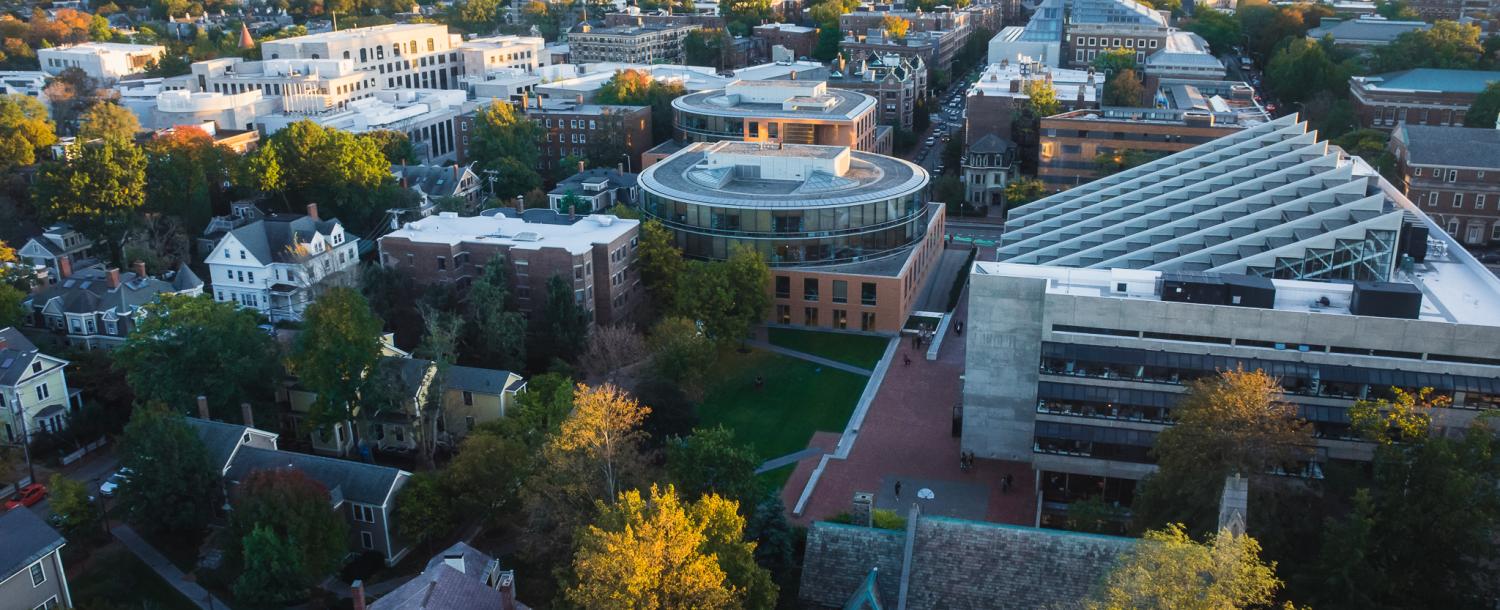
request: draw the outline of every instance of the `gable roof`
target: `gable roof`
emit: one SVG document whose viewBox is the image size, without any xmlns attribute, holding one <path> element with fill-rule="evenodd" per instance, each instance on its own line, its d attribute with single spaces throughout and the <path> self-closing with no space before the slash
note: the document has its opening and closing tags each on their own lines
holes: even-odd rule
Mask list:
<svg viewBox="0 0 1500 610">
<path fill-rule="evenodd" d="M 512 375 L 511 371 L 488 369 L 455 365 L 449 367 L 445 373 L 444 382 L 449 389 L 481 393 L 498 394 L 510 389 L 510 379 Z"/>
<path fill-rule="evenodd" d="M 497 610 L 503 607 L 503 593 L 487 584 L 485 580 L 492 565 L 496 565 L 495 559 L 463 542 L 458 542 L 444 551 L 434 555 L 420 574 L 370 604 L 369 610 Z M 445 558 L 450 556 L 460 557 L 463 565 L 462 571 L 448 564 Z M 516 602 L 515 607 L 525 610 L 526 606 Z"/>
<path fill-rule="evenodd" d="M 252 473 L 260 470 L 286 468 L 299 470 L 323 484 L 337 503 L 340 498 L 367 505 L 382 506 L 389 500 L 394 487 L 405 473 L 394 468 L 335 458 L 246 446 L 239 449 L 226 476 L 231 481 L 242 481 Z"/>
<path fill-rule="evenodd" d="M 19 331 L 11 326 L 0 330 L 0 385 L 10 386 L 15 384 L 28 369 L 33 361 L 41 355 L 37 347 Z"/>
<path fill-rule="evenodd" d="M 391 173 L 408 188 L 413 189 L 432 197 L 455 196 L 459 191 L 462 179 L 471 172 L 472 164 L 467 166 L 411 165 L 392 165 Z"/>
<path fill-rule="evenodd" d="M 246 426 L 208 420 L 188 416 L 185 421 L 193 428 L 208 451 L 211 461 L 221 473 L 229 464 L 230 459 L 250 428 Z"/>
<path fill-rule="evenodd" d="M 184 276 L 179 275 L 186 266 L 180 266 L 179 270 L 162 279 L 154 277 L 141 277 L 130 271 L 119 271 L 119 284 L 113 288 L 109 286 L 109 271 L 98 267 L 81 269 L 28 299 L 32 306 L 41 305 L 55 310 L 47 313 L 76 313 L 80 314 L 113 311 L 119 314 L 127 314 L 142 306 L 155 301 L 159 295 L 199 289 L 203 281 L 190 271 Z"/>
<path fill-rule="evenodd" d="M 995 134 L 991 133 L 985 135 L 969 147 L 970 152 L 986 154 L 989 153 L 1005 153 L 1015 148 L 1015 144 L 1008 140 L 1000 137 Z"/>
<path fill-rule="evenodd" d="M 551 190 L 548 194 L 565 195 L 572 192 L 581 196 L 585 195 L 583 188 L 584 182 L 595 182 L 602 179 L 607 181 L 607 189 L 632 188 L 638 184 L 638 174 L 622 172 L 613 169 L 593 168 L 575 174 L 557 183 L 556 187 Z"/>
<path fill-rule="evenodd" d="M 5 541 L 0 546 L 0 582 L 16 574 L 38 560 L 62 547 L 67 542 L 60 534 L 29 509 L 20 509 L 0 513 L 0 540 Z"/>
<path fill-rule="evenodd" d="M 330 234 L 336 226 L 341 226 L 339 219 L 317 220 L 302 214 L 269 214 L 262 218 L 228 231 L 247 251 L 263 264 L 270 264 L 274 262 L 295 262 L 291 252 L 293 245 L 307 243 L 316 234 Z M 211 258 L 208 262 L 212 263 L 218 260 Z"/>
</svg>

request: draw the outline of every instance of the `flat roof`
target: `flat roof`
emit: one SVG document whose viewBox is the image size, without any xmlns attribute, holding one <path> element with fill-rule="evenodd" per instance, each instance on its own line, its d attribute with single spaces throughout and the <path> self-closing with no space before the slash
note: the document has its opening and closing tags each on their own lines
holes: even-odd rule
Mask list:
<svg viewBox="0 0 1500 610">
<path fill-rule="evenodd" d="M 779 145 L 743 142 L 694 143 L 646 169 L 638 178 L 642 188 L 666 198 L 687 202 L 745 209 L 834 207 L 874 202 L 919 191 L 928 184 L 928 175 L 923 168 L 904 160 L 861 151 L 850 151 L 849 170 L 834 177 L 817 171 L 803 181 L 744 178 L 732 173 L 733 167 L 707 167 L 706 156 L 721 147 L 730 154 L 788 157 L 822 158 L 845 151 L 844 147 L 805 145 Z M 720 180 L 717 184 L 705 184 L 709 178 Z"/>
<path fill-rule="evenodd" d="M 814 109 L 784 110 L 781 103 L 748 103 L 730 99 L 725 89 L 697 92 L 675 98 L 672 102 L 673 109 L 700 114 L 731 117 L 804 118 L 839 119 L 852 120 L 876 104 L 875 98 L 860 92 L 830 87 L 826 89 L 826 95 L 835 99 L 836 103 L 828 110 Z M 766 86 L 810 85 L 821 81 L 789 80 L 759 81 Z M 741 85 L 755 85 L 758 81 L 747 80 L 737 83 Z"/>
<path fill-rule="evenodd" d="M 601 214 L 587 215 L 570 224 L 558 224 L 526 221 L 521 219 L 502 216 L 460 216 L 450 213 L 443 213 L 408 223 L 401 228 L 386 235 L 381 240 L 402 238 L 419 243 L 440 243 L 454 246 L 463 243 L 478 243 L 507 246 L 527 250 L 539 250 L 545 248 L 561 248 L 576 256 L 590 252 L 594 244 L 611 242 L 638 227 L 640 221 Z"/>
<path fill-rule="evenodd" d="M 1356 82 L 1362 82 L 1372 89 L 1381 90 L 1412 91 L 1431 91 L 1445 93 L 1479 93 L 1491 82 L 1500 81 L 1500 71 L 1488 71 L 1424 68 L 1419 68 L 1363 77 L 1355 77 Z"/>
<path fill-rule="evenodd" d="M 416 31 L 433 28 L 441 28 L 447 31 L 446 26 L 440 24 L 424 23 L 400 23 L 398 24 L 388 24 L 309 34 L 301 36 L 266 41 L 266 43 L 283 44 L 300 44 L 337 41 L 358 39 L 370 35 L 409 31 Z"/>
</svg>

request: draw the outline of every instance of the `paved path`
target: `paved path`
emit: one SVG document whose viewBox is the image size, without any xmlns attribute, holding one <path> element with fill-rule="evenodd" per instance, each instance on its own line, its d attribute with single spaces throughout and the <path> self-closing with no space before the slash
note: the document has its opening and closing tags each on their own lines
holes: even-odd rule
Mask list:
<svg viewBox="0 0 1500 610">
<path fill-rule="evenodd" d="M 112 533 L 123 545 L 150 567 L 169 584 L 197 606 L 206 610 L 229 610 L 229 606 L 217 598 L 211 596 L 209 592 L 195 582 L 188 580 L 185 574 L 174 565 L 164 556 L 136 533 L 128 525 L 116 524 L 111 526 Z"/>
<path fill-rule="evenodd" d="M 758 467 L 754 474 L 760 474 L 792 464 L 806 458 L 822 455 L 826 451 L 816 447 L 809 447 L 802 450 L 789 454 L 768 460 Z"/>
<path fill-rule="evenodd" d="M 968 260 L 970 248 L 948 248 L 943 251 L 937 266 L 931 271 L 914 310 L 944 313 L 948 310 L 948 301 L 953 285 L 958 278 L 959 271 Z"/>
<path fill-rule="evenodd" d="M 868 377 L 873 376 L 873 371 L 857 367 L 818 356 L 774 345 L 762 340 L 755 339 L 747 341 L 747 345 L 782 355 L 804 360 L 832 368 Z"/>
</svg>

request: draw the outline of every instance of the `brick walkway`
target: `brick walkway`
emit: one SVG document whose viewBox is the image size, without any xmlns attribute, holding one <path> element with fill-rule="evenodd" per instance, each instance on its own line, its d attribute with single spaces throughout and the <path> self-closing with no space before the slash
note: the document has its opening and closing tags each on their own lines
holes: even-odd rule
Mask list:
<svg viewBox="0 0 1500 610">
<path fill-rule="evenodd" d="M 136 533 L 127 525 L 118 523 L 111 526 L 111 532 L 124 546 L 144 562 L 170 585 L 190 601 L 204 610 L 228 610 L 228 606 L 188 577 L 164 556 Z"/>
<path fill-rule="evenodd" d="M 985 514 L 988 521 L 1030 525 L 1034 523 L 1035 501 L 1032 470 L 1023 463 L 977 459 L 975 468 L 966 473 L 959 470 L 959 439 L 951 435 L 953 406 L 960 401 L 966 337 L 949 334 L 935 362 L 925 360 L 925 348 L 919 352 L 911 348 L 909 339 L 905 339 L 898 351 L 912 355 L 912 365 L 902 365 L 899 352 L 875 397 L 848 460 L 830 460 L 801 517 L 789 516 L 792 521 L 804 525 L 848 510 L 855 491 L 880 492 L 883 479 L 939 480 L 986 484 L 990 490 Z M 819 459 L 813 457 L 799 461 L 781 495 L 790 513 Z M 999 481 L 1007 472 L 1013 476 L 1014 488 L 1007 494 L 1000 493 Z M 967 294 L 958 307 L 955 321 L 966 319 Z"/>
</svg>

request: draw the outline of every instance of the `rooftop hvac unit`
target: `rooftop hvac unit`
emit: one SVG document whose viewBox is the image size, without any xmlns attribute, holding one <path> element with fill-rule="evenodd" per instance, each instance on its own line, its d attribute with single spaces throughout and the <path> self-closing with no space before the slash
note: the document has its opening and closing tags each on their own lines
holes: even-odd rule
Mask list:
<svg viewBox="0 0 1500 610">
<path fill-rule="evenodd" d="M 1350 305 L 1351 313 L 1364 316 L 1409 319 L 1418 319 L 1420 312 L 1423 295 L 1417 287 L 1410 283 L 1392 282 L 1362 281 L 1354 284 Z"/>
</svg>

